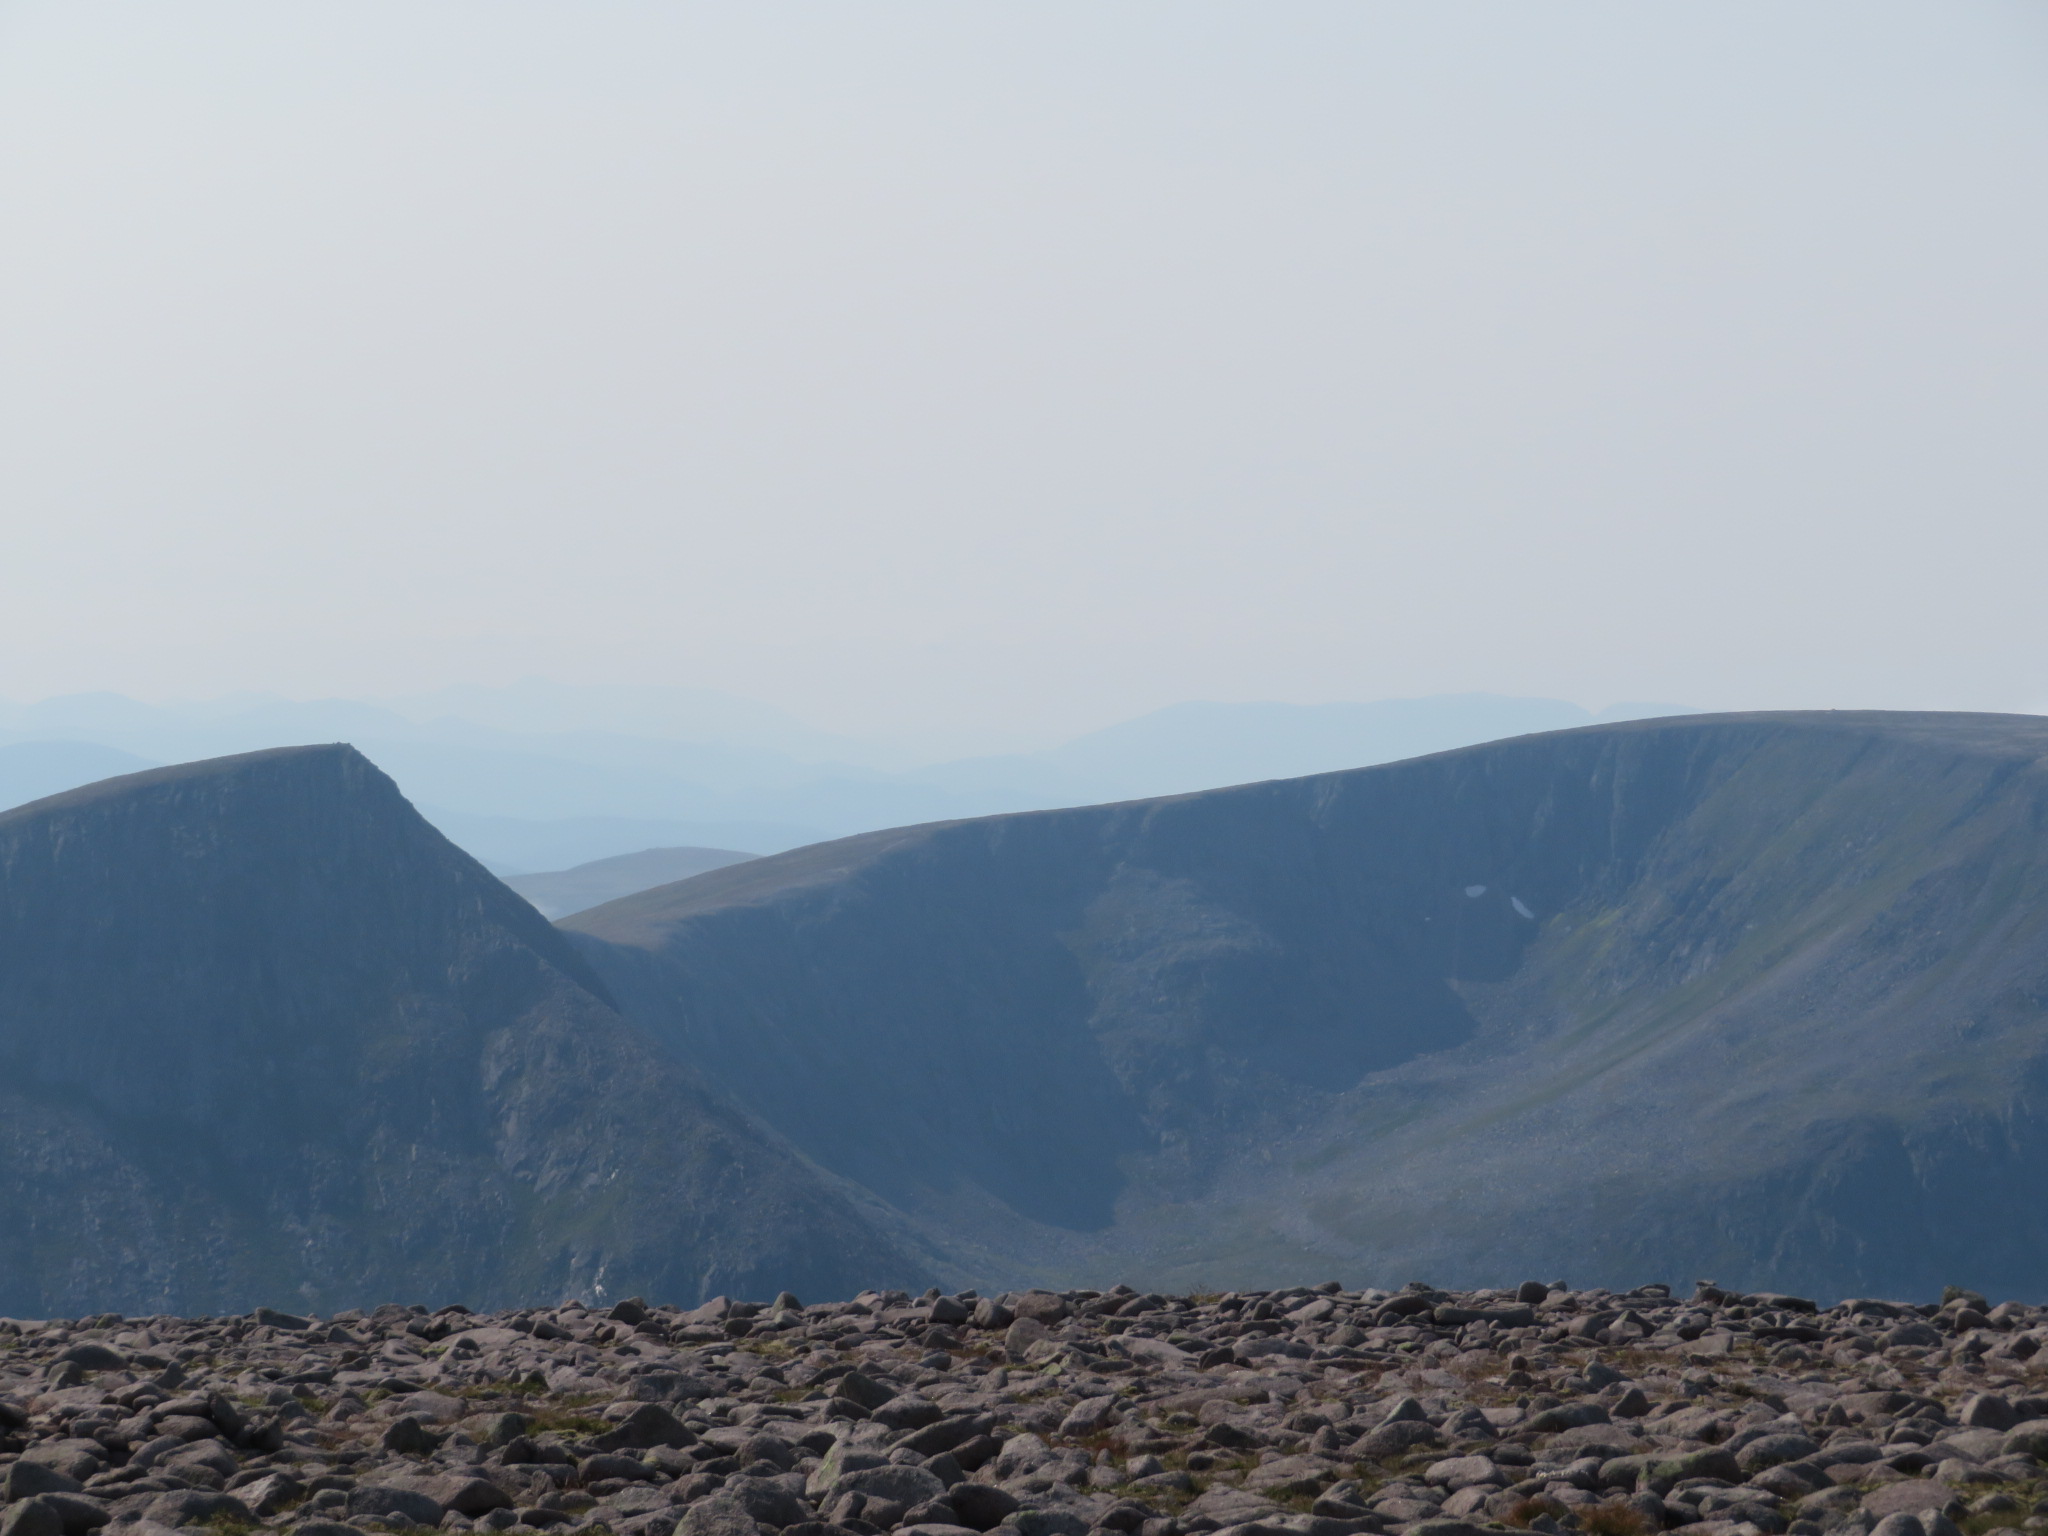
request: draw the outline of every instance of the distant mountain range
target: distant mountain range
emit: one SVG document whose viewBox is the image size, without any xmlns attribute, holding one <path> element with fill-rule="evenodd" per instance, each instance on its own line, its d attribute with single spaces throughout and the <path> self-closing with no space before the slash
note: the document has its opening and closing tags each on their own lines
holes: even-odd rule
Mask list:
<svg viewBox="0 0 2048 1536">
<path fill-rule="evenodd" d="M 682 848 L 655 848 L 585 863 L 566 870 L 507 876 L 505 882 L 548 918 L 560 918 L 630 895 L 744 861 L 755 856 L 731 850 L 686 847 Z"/>
<path fill-rule="evenodd" d="M 1354 1285 L 1562 1275 L 1579 1284 L 1696 1279 L 1805 1294 L 2041 1293 L 2048 1233 L 2036 1196 L 2048 1133 L 2048 719 L 1841 713 L 1689 717 L 1564 730 L 1367 768 L 1173 797 L 887 830 L 732 865 L 591 909 L 555 927 L 423 823 L 384 775 L 344 746 L 267 753 L 122 778 L 0 815 L 0 1145 L 0 1314 L 233 1310 L 293 1296 L 314 1308 L 402 1295 L 438 1304 L 607 1291 L 690 1301 L 714 1291 L 1127 1281 L 1164 1292 L 1339 1277 Z"/>
<path fill-rule="evenodd" d="M 155 707 L 109 694 L 0 706 L 0 808 L 129 769 L 274 747 L 349 740 L 395 778 L 405 793 L 451 838 L 500 873 L 554 870 L 657 846 L 711 846 L 768 853 L 847 834 L 918 822 L 1125 799 L 1368 764 L 1525 732 L 1587 723 L 1596 717 L 1568 702 L 1478 695 L 1331 705 L 1184 704 L 1088 735 L 1044 752 L 916 762 L 910 745 L 828 736 L 762 705 L 683 689 L 577 688 L 535 683 L 500 689 L 457 689 L 381 703 L 239 699 Z M 1610 717 L 1683 712 L 1668 706 L 1624 706 Z"/>
</svg>

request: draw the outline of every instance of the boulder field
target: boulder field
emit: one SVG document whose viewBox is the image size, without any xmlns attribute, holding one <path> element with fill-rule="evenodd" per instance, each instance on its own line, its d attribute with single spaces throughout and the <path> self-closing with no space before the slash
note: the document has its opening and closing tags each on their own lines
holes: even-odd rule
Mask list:
<svg viewBox="0 0 2048 1536">
<path fill-rule="evenodd" d="M 1938 1306 L 1740 1294 L 1703 1283 L 1682 1299 L 1659 1284 L 1621 1293 L 1532 1282 L 1505 1291 L 1345 1290 L 1335 1284 L 1179 1298 L 1135 1291 L 877 1292 L 825 1305 L 716 1299 L 688 1311 L 630 1300 L 480 1314 L 391 1305 L 316 1319 L 264 1309 L 243 1317 L 0 1321 L 0 1536 L 162 1536 L 165 1531 L 341 1536 L 422 1529 L 623 1536 L 1199 1536 L 1471 1535 L 1514 1529 L 1607 1536 L 1863 1533 L 1950 1536 L 2048 1529 L 2048 1309 L 1954 1292 Z"/>
</svg>

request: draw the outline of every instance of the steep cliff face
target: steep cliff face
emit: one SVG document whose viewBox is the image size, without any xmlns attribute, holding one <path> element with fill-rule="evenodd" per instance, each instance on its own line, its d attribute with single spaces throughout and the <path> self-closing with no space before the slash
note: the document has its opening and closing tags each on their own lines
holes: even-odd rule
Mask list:
<svg viewBox="0 0 2048 1536">
<path fill-rule="evenodd" d="M 1525 1270 L 1634 1283 L 1647 1273 L 1812 1291 L 1918 1294 L 1949 1280 L 2035 1295 L 2048 1268 L 2048 1216 L 2031 1197 L 2048 1162 L 2048 843 L 2048 721 L 2016 717 L 1828 714 L 1697 717 L 1552 733 L 1369 769 L 1145 802 L 911 828 L 795 851 L 615 902 L 564 923 L 626 1010 L 815 1158 L 913 1213 L 964 1275 L 1194 1286 L 1276 1280 L 1326 1270 L 1352 1280 L 1488 1282 Z"/>
<path fill-rule="evenodd" d="M 814 1168 L 621 1019 L 591 969 L 535 911 L 424 823 L 383 775 L 350 748 L 325 746 L 260 753 L 114 779 L 0 815 L 0 1230 L 0 1313 L 222 1311 L 263 1302 L 330 1307 L 392 1299 L 471 1302 L 795 1288 L 848 1294 L 881 1273 L 915 1281 L 924 1271 L 863 1198 Z"/>
</svg>

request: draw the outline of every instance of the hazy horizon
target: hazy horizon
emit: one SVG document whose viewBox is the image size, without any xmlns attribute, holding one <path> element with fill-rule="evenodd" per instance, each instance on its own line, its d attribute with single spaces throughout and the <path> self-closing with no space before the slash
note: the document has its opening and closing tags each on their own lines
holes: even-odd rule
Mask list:
<svg viewBox="0 0 2048 1536">
<path fill-rule="evenodd" d="M 2035 573 L 2048 556 L 2048 210 L 2048 11 L 2015 1 L 1680 5 L 1054 3 L 675 6 L 640 0 L 141 4 L 141 0 L 7 0 L 0 15 L 0 203 L 0 449 L 10 548 L 0 579 L 0 695 L 391 697 L 468 684 L 679 685 L 767 703 L 827 732 L 1022 742 L 1060 739 L 1185 700 L 1327 702 L 1483 692 L 1584 702 L 1676 698 L 1696 707 L 2042 708 Z"/>
</svg>

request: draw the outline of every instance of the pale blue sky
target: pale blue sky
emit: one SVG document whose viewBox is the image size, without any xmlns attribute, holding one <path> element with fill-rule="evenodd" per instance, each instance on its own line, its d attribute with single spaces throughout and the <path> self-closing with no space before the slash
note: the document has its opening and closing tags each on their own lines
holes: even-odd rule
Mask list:
<svg viewBox="0 0 2048 1536">
<path fill-rule="evenodd" d="M 2048 545 L 2048 10 L 2030 0 L 1404 3 L 631 3 L 627 0 L 0 0 L 0 698 L 101 687 L 154 697 L 230 692 L 385 694 L 524 676 L 687 684 L 765 698 L 835 728 L 951 721 L 1079 730 L 1182 698 L 1353 700 L 1463 690 L 1737 706 L 2048 707 L 2041 577 Z"/>
</svg>

